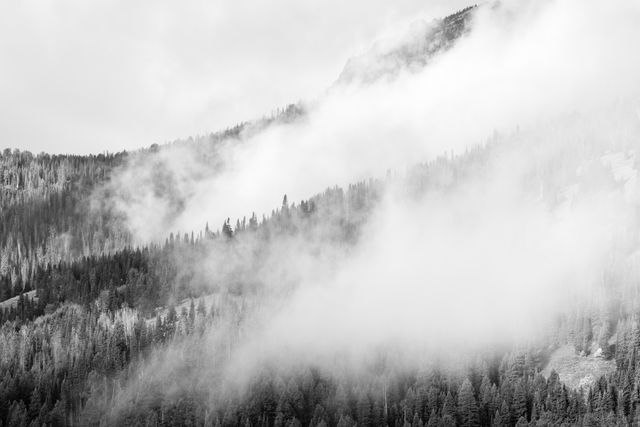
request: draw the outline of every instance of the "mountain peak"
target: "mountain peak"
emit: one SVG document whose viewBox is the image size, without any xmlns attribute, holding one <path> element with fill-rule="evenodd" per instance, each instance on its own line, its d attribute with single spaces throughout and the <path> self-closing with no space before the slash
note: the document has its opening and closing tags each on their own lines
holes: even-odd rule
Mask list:
<svg viewBox="0 0 640 427">
<path fill-rule="evenodd" d="M 357 83 L 370 83 L 384 77 L 393 77 L 400 71 L 405 69 L 412 70 L 422 68 L 436 55 L 447 50 L 461 37 L 469 31 L 471 21 L 477 6 L 473 5 L 459 11 L 444 18 L 435 20 L 429 23 L 423 20 L 413 22 L 405 35 L 398 40 L 393 41 L 383 40 L 374 44 L 370 50 L 361 55 L 350 58 L 345 65 L 334 85 Z"/>
</svg>

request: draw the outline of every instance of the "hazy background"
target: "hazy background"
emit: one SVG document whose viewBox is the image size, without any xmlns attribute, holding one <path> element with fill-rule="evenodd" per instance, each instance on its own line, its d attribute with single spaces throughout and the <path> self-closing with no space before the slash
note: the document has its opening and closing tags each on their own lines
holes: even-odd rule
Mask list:
<svg viewBox="0 0 640 427">
<path fill-rule="evenodd" d="M 123 1 L 36 1 L 0 1 L 0 126 L 4 138 L 2 146 L 33 151 L 86 153 L 131 149 L 213 131 L 265 114 L 288 103 L 316 96 L 334 81 L 349 56 L 364 50 L 373 39 L 419 18 L 433 19 L 468 5 L 466 1 L 373 0 L 342 2 L 337 0 L 313 1 L 280 0 L 270 1 L 227 0 L 170 2 L 142 1 L 133 4 Z"/>
</svg>

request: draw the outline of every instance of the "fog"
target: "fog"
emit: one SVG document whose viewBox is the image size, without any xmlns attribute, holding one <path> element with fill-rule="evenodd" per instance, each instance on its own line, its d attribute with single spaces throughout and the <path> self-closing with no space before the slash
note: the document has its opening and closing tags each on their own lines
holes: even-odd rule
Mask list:
<svg viewBox="0 0 640 427">
<path fill-rule="evenodd" d="M 638 92 L 637 72 L 640 65 L 634 55 L 627 55 L 638 35 L 634 24 L 639 8 L 632 2 L 625 2 L 616 8 L 602 6 L 596 2 L 507 2 L 496 8 L 483 7 L 478 11 L 471 35 L 459 41 L 455 48 L 436 58 L 421 72 L 403 73 L 396 79 L 379 81 L 375 84 L 337 87 L 308 107 L 311 111 L 301 123 L 272 127 L 237 144 L 231 141 L 218 151 L 225 164 L 224 170 L 215 169 L 197 153 L 178 147 L 133 167 L 123 175 L 123 184 L 117 188 L 123 196 L 122 210 L 135 223 L 134 230 L 143 241 L 158 236 L 157 230 L 185 230 L 202 229 L 208 220 L 216 227 L 226 218 L 269 212 L 286 193 L 292 201 L 303 199 L 334 185 L 342 185 L 384 174 L 387 169 L 400 170 L 416 162 L 429 160 L 445 152 L 459 152 L 482 141 L 496 131 L 509 132 L 517 128 L 524 130 L 563 116 L 609 106 Z M 167 174 L 184 203 L 168 210 L 166 194 L 156 191 L 159 178 L 145 179 L 147 172 L 160 169 Z M 125 184 L 133 181 L 140 183 L 134 189 Z"/>
<path fill-rule="evenodd" d="M 465 2 L 435 0 L 427 3 L 415 0 L 350 2 L 278 0 L 274 2 L 223 0 L 208 2 L 193 0 L 179 3 L 143 1 L 132 7 L 128 2 L 96 1 L 90 4 L 74 0 L 43 2 L 3 2 L 0 6 L 0 83 L 0 126 L 3 130 L 4 147 L 53 153 L 91 153 L 134 149 L 191 135 L 201 134 L 265 114 L 289 102 L 314 96 L 332 82 L 348 55 L 360 50 L 380 31 L 390 31 L 418 16 L 436 17 L 463 6 Z"/>
<path fill-rule="evenodd" d="M 630 54 L 639 35 L 640 4 L 630 0 L 612 4 L 594 1 L 507 1 L 479 7 L 470 33 L 422 70 L 400 70 L 396 77 L 335 87 L 307 104 L 308 115 L 293 124 L 274 125 L 256 134 L 248 133 L 219 147 L 219 169 L 184 146 L 170 147 L 148 157 L 136 159 L 114 179 L 114 209 L 123 214 L 131 231 L 141 241 L 165 236 L 170 231 L 200 230 L 208 220 L 217 226 L 226 218 L 271 211 L 285 194 L 297 202 L 329 187 L 384 176 L 389 169 L 401 177 L 387 180 L 384 196 L 370 216 L 357 243 L 349 248 L 316 240 L 293 239 L 274 244 L 262 272 L 266 290 L 250 314 L 223 370 L 228 379 L 250 377 L 260 364 L 276 362 L 284 367 L 307 363 L 332 368 L 337 363 L 355 367 L 382 347 L 401 351 L 404 359 L 417 360 L 432 355 L 526 342 L 545 333 L 554 316 L 571 311 L 595 294 L 612 259 L 637 250 L 636 234 L 635 157 L 640 129 L 638 109 L 640 57 Z M 442 154 L 463 153 L 489 141 L 486 160 L 478 170 L 461 160 L 454 185 L 413 198 L 403 183 L 407 168 Z M 607 163 L 602 157 L 613 151 L 630 163 L 630 173 L 616 174 L 621 165 Z M 277 274 L 281 272 L 296 284 L 282 292 Z M 208 262 L 198 268 L 212 269 L 220 255 L 212 251 Z M 627 238 L 633 243 L 622 250 L 618 242 Z M 157 171 L 166 174 L 158 191 Z"/>
</svg>

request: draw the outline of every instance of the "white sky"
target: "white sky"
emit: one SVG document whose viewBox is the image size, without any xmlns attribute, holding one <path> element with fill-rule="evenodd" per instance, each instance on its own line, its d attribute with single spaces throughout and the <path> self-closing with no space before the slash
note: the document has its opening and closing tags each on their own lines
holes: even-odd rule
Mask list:
<svg viewBox="0 0 640 427">
<path fill-rule="evenodd" d="M 33 151 L 88 153 L 131 149 L 218 130 L 240 121 L 258 117 L 288 103 L 315 97 L 333 82 L 348 57 L 367 48 L 376 37 L 419 18 L 429 19 L 447 14 L 470 4 L 462 0 L 362 0 L 345 2 L 340 0 L 251 0 L 123 1 L 23 0 L 0 2 L 0 148 L 9 147 Z"/>
</svg>

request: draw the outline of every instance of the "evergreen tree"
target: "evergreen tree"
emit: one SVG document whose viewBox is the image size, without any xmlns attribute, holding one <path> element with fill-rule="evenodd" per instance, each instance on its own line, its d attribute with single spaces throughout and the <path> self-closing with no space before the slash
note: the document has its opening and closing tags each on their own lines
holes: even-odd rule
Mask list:
<svg viewBox="0 0 640 427">
<path fill-rule="evenodd" d="M 472 385 L 469 379 L 465 379 L 460 388 L 458 394 L 458 412 L 461 426 L 470 427 L 480 426 L 478 409 Z"/>
</svg>

